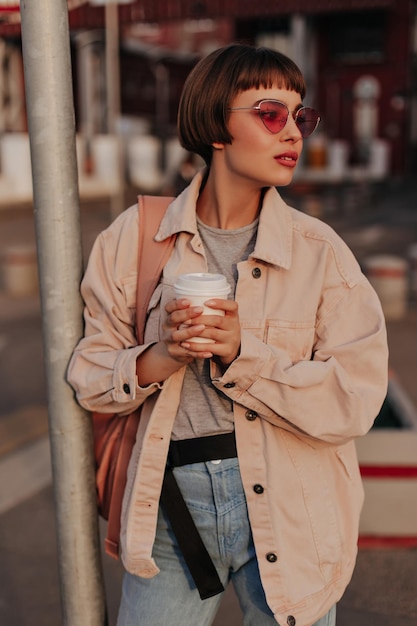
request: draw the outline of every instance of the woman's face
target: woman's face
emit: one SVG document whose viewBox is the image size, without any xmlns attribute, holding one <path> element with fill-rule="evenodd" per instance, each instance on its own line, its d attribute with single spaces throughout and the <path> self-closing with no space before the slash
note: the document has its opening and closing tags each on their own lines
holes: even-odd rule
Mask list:
<svg viewBox="0 0 417 626">
<path fill-rule="evenodd" d="M 288 120 L 283 129 L 276 134 L 271 133 L 264 125 L 257 110 L 235 110 L 229 112 L 228 127 L 233 139 L 231 144 L 214 144 L 214 148 L 219 147 L 223 153 L 221 162 L 227 173 L 240 182 L 250 186 L 262 187 L 269 186 L 284 186 L 289 184 L 293 177 L 295 167 L 302 150 L 303 139 L 292 115 L 302 104 L 300 96 L 297 92 L 276 87 L 270 88 L 251 89 L 238 94 L 230 104 L 230 108 L 247 107 L 256 106 L 261 100 L 268 99 L 278 100 L 286 104 L 290 112 Z"/>
</svg>

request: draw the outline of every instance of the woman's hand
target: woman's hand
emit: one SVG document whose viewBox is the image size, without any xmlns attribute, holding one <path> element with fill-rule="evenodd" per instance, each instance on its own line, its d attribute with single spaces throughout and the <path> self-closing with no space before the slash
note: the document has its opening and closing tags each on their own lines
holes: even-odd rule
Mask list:
<svg viewBox="0 0 417 626">
<path fill-rule="evenodd" d="M 225 316 L 217 314 L 213 310 L 213 315 L 202 315 L 203 307 L 199 306 L 192 306 L 188 299 L 173 299 L 167 303 L 165 308 L 167 315 L 163 325 L 162 340 L 152 345 L 138 357 L 136 367 L 139 385 L 144 386 L 157 381 L 163 381 L 181 367 L 190 363 L 195 359 L 215 358 L 224 369 L 239 355 L 241 335 L 237 303 L 229 300 L 217 299 L 208 300 L 205 304 L 211 308 L 225 311 Z M 211 343 L 199 343 L 192 340 L 200 336 L 215 341 Z"/>
<path fill-rule="evenodd" d="M 191 338 L 185 338 L 181 340 L 181 347 L 185 349 L 196 358 L 207 358 L 216 357 L 221 365 L 228 367 L 239 354 L 241 341 L 241 330 L 238 312 L 238 306 L 235 301 L 222 299 L 210 299 L 205 302 L 205 306 L 211 308 L 224 311 L 224 316 L 217 314 L 213 310 L 213 315 L 207 314 L 194 316 L 184 322 L 195 328 L 199 328 L 198 336 L 208 339 L 214 340 L 214 343 L 206 344 L 193 342 Z M 189 309 L 194 311 L 200 307 L 192 307 Z M 200 330 L 203 323 L 205 328 Z M 210 350 L 210 356 L 208 356 L 208 350 Z"/>
<path fill-rule="evenodd" d="M 195 358 L 210 358 L 214 355 L 211 351 L 211 344 L 206 343 L 198 344 L 192 341 L 194 337 L 200 336 L 206 328 L 206 315 L 202 316 L 203 307 L 199 306 L 191 306 L 191 302 L 185 298 L 171 300 L 167 303 L 165 309 L 168 314 L 163 325 L 163 335 L 162 339 L 170 356 L 183 364 L 187 364 Z"/>
</svg>

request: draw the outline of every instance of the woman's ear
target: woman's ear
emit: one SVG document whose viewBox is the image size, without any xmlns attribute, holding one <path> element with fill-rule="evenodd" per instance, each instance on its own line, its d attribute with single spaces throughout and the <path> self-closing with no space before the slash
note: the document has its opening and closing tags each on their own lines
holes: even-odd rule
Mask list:
<svg viewBox="0 0 417 626">
<path fill-rule="evenodd" d="M 213 149 L 218 150 L 222 150 L 224 147 L 224 143 L 218 142 L 214 142 L 210 145 L 212 145 Z"/>
</svg>

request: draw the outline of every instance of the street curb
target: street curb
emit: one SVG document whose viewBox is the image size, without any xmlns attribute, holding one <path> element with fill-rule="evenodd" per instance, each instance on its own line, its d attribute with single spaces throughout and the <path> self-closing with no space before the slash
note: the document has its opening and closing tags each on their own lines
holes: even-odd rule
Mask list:
<svg viewBox="0 0 417 626">
<path fill-rule="evenodd" d="M 29 318 L 38 317 L 41 315 L 40 299 L 39 294 L 23 297 L 12 297 L 4 291 L 0 291 L 0 323 L 3 323 L 11 321 L 16 321 Z"/>
<path fill-rule="evenodd" d="M 6 456 L 0 460 L 0 515 L 20 504 L 50 484 L 52 480 L 51 462 L 50 455 L 49 438 L 45 436 L 32 443 Z"/>
<path fill-rule="evenodd" d="M 22 407 L 10 413 L 6 414 L 0 415 L 0 460 L 20 448 L 47 434 L 48 430 L 48 421 L 47 406 L 42 406 L 32 405 Z"/>
</svg>

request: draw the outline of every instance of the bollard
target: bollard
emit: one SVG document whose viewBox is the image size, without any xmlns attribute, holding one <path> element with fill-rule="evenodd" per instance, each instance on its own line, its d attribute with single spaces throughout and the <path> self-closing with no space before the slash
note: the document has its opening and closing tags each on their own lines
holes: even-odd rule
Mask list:
<svg viewBox="0 0 417 626">
<path fill-rule="evenodd" d="M 407 308 L 407 295 L 408 291 L 407 278 L 407 273 L 408 265 L 406 260 L 392 255 L 378 255 L 364 259 L 364 271 L 379 297 L 386 319 L 400 319 L 405 315 Z"/>
<path fill-rule="evenodd" d="M 128 147 L 128 167 L 130 182 L 135 186 L 145 193 L 156 193 L 162 182 L 162 174 L 160 170 L 158 161 L 161 148 L 161 143 L 159 139 L 152 135 L 143 135 L 141 136 L 133 137 L 129 140 Z"/>
<path fill-rule="evenodd" d="M 12 296 L 23 297 L 33 295 L 38 292 L 38 279 L 36 249 L 34 246 L 26 245 L 17 245 L 6 248 L 4 252 L 3 265 L 3 282 L 6 293 Z"/>
</svg>

